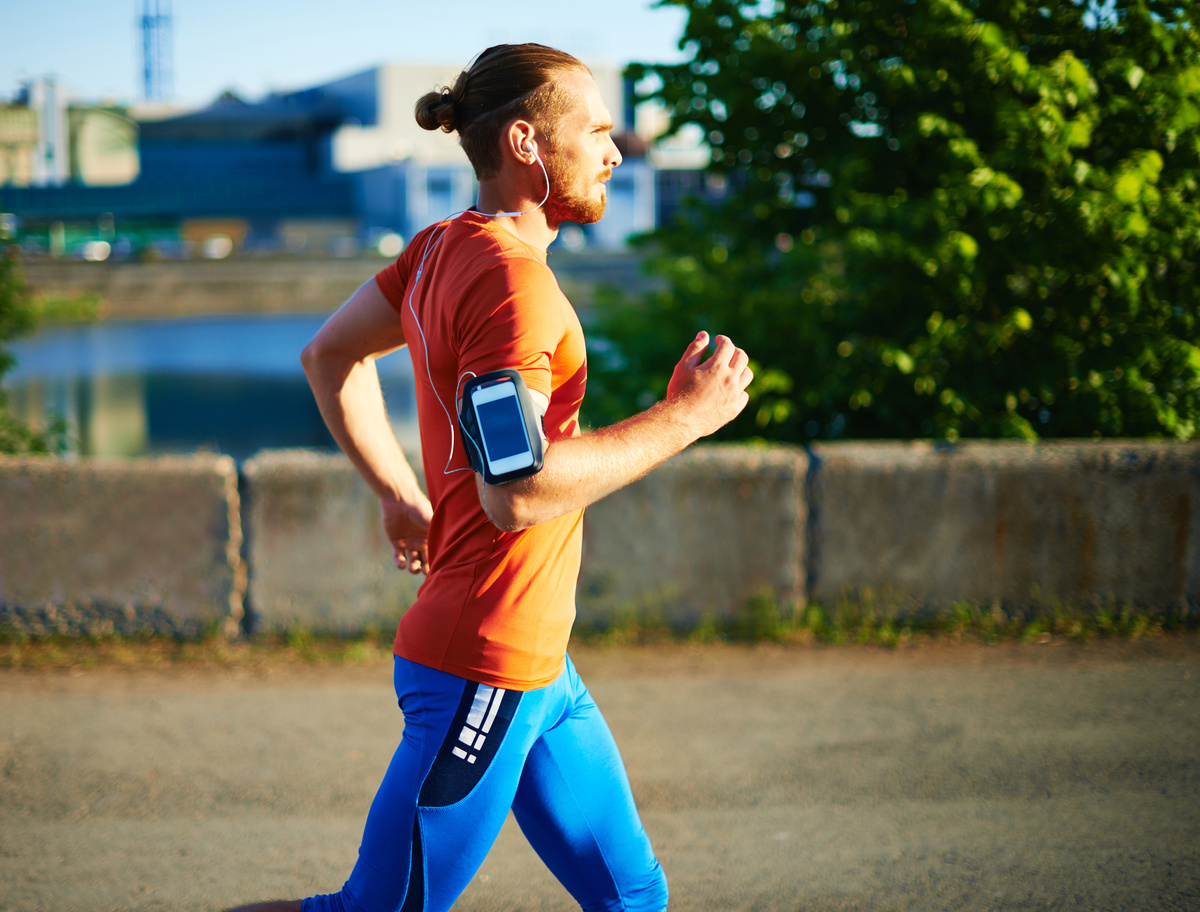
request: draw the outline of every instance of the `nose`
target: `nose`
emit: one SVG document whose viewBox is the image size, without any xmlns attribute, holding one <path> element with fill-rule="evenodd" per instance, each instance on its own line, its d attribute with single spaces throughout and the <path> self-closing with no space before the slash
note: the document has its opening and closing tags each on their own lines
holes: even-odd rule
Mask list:
<svg viewBox="0 0 1200 912">
<path fill-rule="evenodd" d="M 605 159 L 605 165 L 609 168 L 614 168 L 621 164 L 622 157 L 618 148 L 610 135 L 609 140 L 609 149 Z"/>
</svg>

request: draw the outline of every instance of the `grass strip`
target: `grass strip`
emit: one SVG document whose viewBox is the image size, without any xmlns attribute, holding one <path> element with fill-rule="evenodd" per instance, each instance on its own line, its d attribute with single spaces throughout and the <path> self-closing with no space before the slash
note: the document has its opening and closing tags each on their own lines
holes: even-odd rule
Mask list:
<svg viewBox="0 0 1200 912">
<path fill-rule="evenodd" d="M 608 624 L 577 624 L 573 640 L 589 646 L 651 645 L 665 643 L 777 643 L 791 645 L 867 645 L 893 648 L 933 641 L 1000 643 L 1008 641 L 1047 643 L 1058 640 L 1084 642 L 1096 639 L 1140 640 L 1200 632 L 1200 613 L 1193 609 L 1154 611 L 1124 605 L 1093 611 L 1059 603 L 1017 607 L 956 602 L 947 610 L 906 610 L 862 597 L 840 599 L 830 611 L 817 603 L 790 610 L 765 592 L 749 598 L 732 617 L 707 616 L 694 626 L 678 627 L 668 624 L 652 609 L 618 611 Z M 248 668 L 284 665 L 364 664 L 386 662 L 392 654 L 392 633 L 375 627 L 353 636 L 316 633 L 300 624 L 286 632 L 229 638 L 215 631 L 195 640 L 165 636 L 72 638 L 62 636 L 30 637 L 10 632 L 0 635 L 0 669 L 222 667 Z"/>
<path fill-rule="evenodd" d="M 764 642 L 835 645 L 856 644 L 895 647 L 917 639 L 946 639 L 989 643 L 1007 641 L 1046 642 L 1056 638 L 1084 642 L 1097 638 L 1142 639 L 1200 630 L 1200 612 L 1186 606 L 1173 610 L 1153 610 L 1132 605 L 1112 605 L 1096 610 L 1061 603 L 981 606 L 963 601 L 954 603 L 947 609 L 909 608 L 875 600 L 869 593 L 839 599 L 832 609 L 814 603 L 798 608 L 783 607 L 770 593 L 760 592 L 751 597 L 730 617 L 705 616 L 697 625 L 682 629 L 669 625 L 653 610 L 617 611 L 611 623 L 577 626 L 575 635 L 586 643 L 643 644 L 673 640 L 692 642 Z"/>
</svg>

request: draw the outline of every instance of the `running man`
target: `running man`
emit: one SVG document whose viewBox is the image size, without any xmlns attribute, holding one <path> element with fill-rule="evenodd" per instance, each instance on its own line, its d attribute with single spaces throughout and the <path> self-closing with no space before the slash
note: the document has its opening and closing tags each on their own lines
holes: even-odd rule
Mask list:
<svg viewBox="0 0 1200 912">
<path fill-rule="evenodd" d="M 589 70 L 571 54 L 527 43 L 486 49 L 450 86 L 419 99 L 415 115 L 422 128 L 456 132 L 480 182 L 477 207 L 419 232 L 397 261 L 367 282 L 330 318 L 302 354 L 303 364 L 324 419 L 343 450 L 378 496 L 397 567 L 427 575 L 415 604 L 402 616 L 395 641 L 395 687 L 404 718 L 403 737 L 369 811 L 357 864 L 339 893 L 245 908 L 313 912 L 448 910 L 479 868 L 510 809 L 535 850 L 584 910 L 659 911 L 667 906 L 667 883 L 637 814 L 620 755 L 605 722 L 566 654 L 580 560 L 583 510 L 729 422 L 747 403 L 748 357 L 727 338 L 699 335 L 686 346 L 662 402 L 617 425 L 582 435 L 577 422 L 587 375 L 581 325 L 546 263 L 546 251 L 563 222 L 593 223 L 604 214 L 607 180 L 622 158 L 611 137 L 613 122 Z M 507 484 L 489 484 L 468 466 L 457 415 L 463 381 L 504 368 L 518 370 L 545 425 L 544 468 Z M 374 360 L 407 345 L 414 365 L 423 464 L 430 500 L 423 495 L 387 420 Z"/>
</svg>

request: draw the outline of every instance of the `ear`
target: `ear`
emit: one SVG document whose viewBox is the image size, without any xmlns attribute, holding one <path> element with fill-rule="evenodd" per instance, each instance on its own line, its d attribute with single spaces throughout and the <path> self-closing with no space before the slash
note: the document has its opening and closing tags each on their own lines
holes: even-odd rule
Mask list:
<svg viewBox="0 0 1200 912">
<path fill-rule="evenodd" d="M 536 131 L 532 124 L 524 120 L 515 120 L 509 126 L 502 138 L 502 153 L 506 156 L 511 156 L 517 161 L 523 164 L 533 164 L 536 156 L 537 142 Z"/>
</svg>

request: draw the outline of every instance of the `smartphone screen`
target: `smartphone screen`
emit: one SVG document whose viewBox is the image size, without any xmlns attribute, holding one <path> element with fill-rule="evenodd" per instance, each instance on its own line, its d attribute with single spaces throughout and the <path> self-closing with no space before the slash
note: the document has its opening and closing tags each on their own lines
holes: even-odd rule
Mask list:
<svg viewBox="0 0 1200 912">
<path fill-rule="evenodd" d="M 528 441 L 524 419 L 521 412 L 514 383 L 508 381 L 475 388 L 471 392 L 471 398 L 478 422 L 489 470 L 497 475 L 533 465 L 533 454 Z"/>
</svg>

